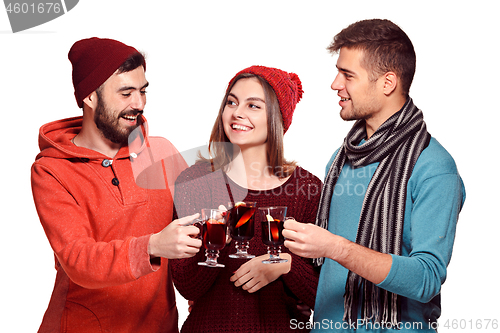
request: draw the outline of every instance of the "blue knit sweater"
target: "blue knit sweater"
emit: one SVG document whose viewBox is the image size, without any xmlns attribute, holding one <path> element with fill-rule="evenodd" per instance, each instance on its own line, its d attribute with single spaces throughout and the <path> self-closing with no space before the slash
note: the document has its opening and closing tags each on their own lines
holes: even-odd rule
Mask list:
<svg viewBox="0 0 500 333">
<path fill-rule="evenodd" d="M 465 199 L 465 189 L 453 159 L 449 154 L 433 137 L 428 146 L 421 154 L 414 168 L 408 183 L 403 236 L 402 256 L 393 256 L 392 266 L 387 278 L 377 286 L 402 296 L 402 329 L 406 332 L 433 332 L 441 312 L 440 301 L 440 289 L 446 278 L 447 266 L 451 258 L 458 216 Z M 361 209 L 366 189 L 378 163 L 355 169 L 350 164 L 346 163 L 336 185 L 330 208 L 329 231 L 355 242 Z M 348 270 L 332 260 L 326 259 L 321 271 L 316 301 L 312 332 L 337 331 L 347 332 L 352 329 L 342 320 L 344 311 L 343 298 Z M 357 332 L 384 332 L 386 327 L 376 324 L 366 323 L 357 327 Z M 335 152 L 327 166 L 328 170 L 336 154 Z"/>
</svg>

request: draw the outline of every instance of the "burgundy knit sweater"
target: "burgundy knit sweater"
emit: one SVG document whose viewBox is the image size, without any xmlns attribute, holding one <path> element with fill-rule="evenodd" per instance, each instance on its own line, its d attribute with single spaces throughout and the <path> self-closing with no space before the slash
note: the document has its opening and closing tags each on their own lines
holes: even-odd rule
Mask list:
<svg viewBox="0 0 500 333">
<path fill-rule="evenodd" d="M 229 258 L 228 255 L 235 252 L 234 240 L 221 251 L 218 261 L 224 264 L 225 268 L 200 267 L 197 263 L 205 260 L 204 248 L 193 258 L 169 261 L 172 268 L 173 279 L 176 287 L 186 299 L 195 301 L 193 308 L 182 328 L 182 332 L 298 332 L 290 328 L 290 320 L 295 319 L 304 322 L 309 320 L 297 311 L 296 306 L 298 299 L 313 308 L 314 304 L 318 279 L 318 273 L 310 260 L 292 254 L 291 271 L 254 293 L 250 293 L 235 285 L 228 279 L 246 260 Z M 209 162 L 200 162 L 186 170 L 177 178 L 175 194 L 175 208 L 179 217 L 198 212 L 203 208 L 215 208 L 222 204 L 227 206 L 228 201 L 256 201 L 259 207 L 280 205 L 288 207 L 287 216 L 291 216 L 302 223 L 314 222 L 322 185 L 320 179 L 298 166 L 292 176 L 282 186 L 269 190 L 248 190 L 239 186 L 220 171 L 211 172 Z M 267 247 L 262 243 L 260 224 L 256 218 L 254 238 L 250 242 L 249 253 L 259 256 L 267 253 Z M 282 245 L 282 252 L 290 252 Z"/>
</svg>

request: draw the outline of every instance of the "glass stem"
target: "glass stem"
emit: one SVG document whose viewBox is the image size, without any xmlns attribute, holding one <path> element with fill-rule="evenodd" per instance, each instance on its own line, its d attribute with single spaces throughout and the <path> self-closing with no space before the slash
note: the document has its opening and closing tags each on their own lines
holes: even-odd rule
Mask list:
<svg viewBox="0 0 500 333">
<path fill-rule="evenodd" d="M 238 254 L 242 253 L 246 255 L 249 247 L 249 242 L 247 241 L 236 241 L 236 242 L 235 246 Z"/>
<path fill-rule="evenodd" d="M 268 254 L 269 254 L 271 259 L 275 258 L 279 258 L 279 254 L 281 253 L 281 246 L 268 246 Z"/>
<path fill-rule="evenodd" d="M 207 261 L 208 262 L 216 264 L 217 263 L 217 259 L 219 256 L 219 251 L 217 250 L 212 250 L 206 249 L 206 253 Z"/>
</svg>

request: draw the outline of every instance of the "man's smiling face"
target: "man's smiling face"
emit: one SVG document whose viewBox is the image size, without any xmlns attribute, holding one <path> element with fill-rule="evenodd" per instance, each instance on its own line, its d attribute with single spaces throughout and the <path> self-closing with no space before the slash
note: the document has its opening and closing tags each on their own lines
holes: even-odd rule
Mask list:
<svg viewBox="0 0 500 333">
<path fill-rule="evenodd" d="M 98 97 L 98 104 L 95 112 L 94 119 L 97 127 L 105 138 L 115 143 L 121 144 L 127 142 L 129 134 L 140 125 L 139 117 L 143 112 L 144 107 L 146 103 L 146 88 L 148 85 L 143 66 L 139 67 L 131 71 L 118 74 L 114 73 L 96 92 Z"/>
<path fill-rule="evenodd" d="M 349 49 L 344 47 L 340 51 L 337 63 L 337 68 L 339 72 L 332 84 L 331 88 L 338 91 L 338 96 L 341 98 L 339 104 L 341 107 L 340 117 L 344 120 L 351 120 L 368 119 L 374 116 L 382 107 L 380 100 L 381 95 L 379 93 L 381 80 L 377 79 L 376 81 L 370 80 L 370 76 L 367 70 L 360 65 L 364 55 L 364 51 L 357 49 Z"/>
</svg>

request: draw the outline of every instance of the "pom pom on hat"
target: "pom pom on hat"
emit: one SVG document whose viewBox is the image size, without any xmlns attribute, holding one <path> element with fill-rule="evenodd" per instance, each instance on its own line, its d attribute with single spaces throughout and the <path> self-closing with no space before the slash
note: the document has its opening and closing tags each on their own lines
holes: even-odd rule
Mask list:
<svg viewBox="0 0 500 333">
<path fill-rule="evenodd" d="M 84 99 L 103 84 L 125 61 L 131 55 L 139 52 L 134 48 L 112 39 L 104 39 L 93 37 L 75 42 L 68 53 L 68 57 L 73 67 L 72 78 L 75 91 L 75 96 L 78 106 L 82 108 Z"/>
<path fill-rule="evenodd" d="M 300 79 L 296 73 L 288 73 L 279 69 L 262 66 L 251 66 L 237 73 L 230 81 L 228 87 L 229 88 L 233 82 L 240 74 L 247 73 L 253 74 L 259 76 L 267 81 L 273 89 L 277 97 L 283 120 L 284 133 L 287 131 L 291 124 L 294 111 L 297 103 L 301 100 L 303 93 L 302 84 Z"/>
</svg>

